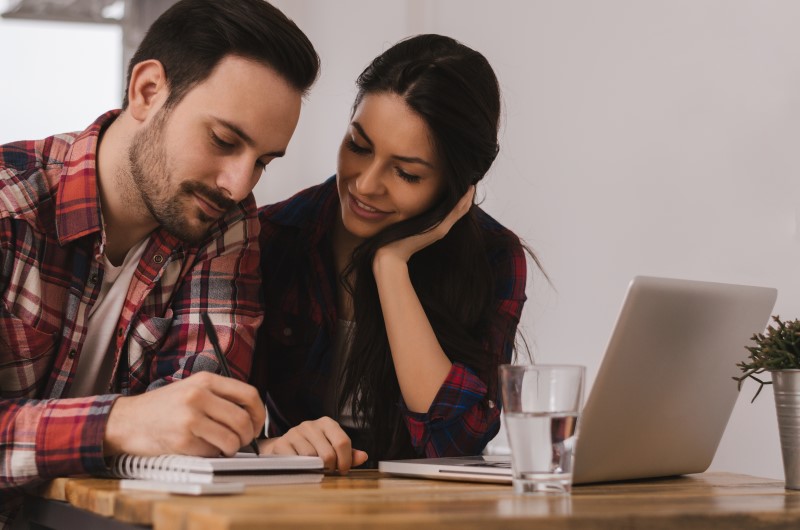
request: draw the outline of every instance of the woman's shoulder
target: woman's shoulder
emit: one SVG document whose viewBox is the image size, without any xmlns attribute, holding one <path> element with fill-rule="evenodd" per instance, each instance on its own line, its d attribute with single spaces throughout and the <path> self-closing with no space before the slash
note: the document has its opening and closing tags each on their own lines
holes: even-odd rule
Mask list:
<svg viewBox="0 0 800 530">
<path fill-rule="evenodd" d="M 307 188 L 284 200 L 279 202 L 259 207 L 258 212 L 259 219 L 263 223 L 268 222 L 283 225 L 297 226 L 301 225 L 312 215 L 316 217 L 322 205 L 331 200 L 336 191 L 335 184 L 335 177 L 331 177 L 323 183 Z"/>
<path fill-rule="evenodd" d="M 521 249 L 522 245 L 520 239 L 514 232 L 507 228 L 479 207 L 475 207 L 476 215 L 476 221 L 479 228 L 484 235 L 486 240 L 490 247 L 499 246 L 513 247 Z"/>
<path fill-rule="evenodd" d="M 486 251 L 486 255 L 496 279 L 505 298 L 518 297 L 524 296 L 525 282 L 527 270 L 526 247 L 517 235 L 481 209 L 476 208 L 476 220 L 479 228 L 483 234 L 484 247 Z"/>
</svg>

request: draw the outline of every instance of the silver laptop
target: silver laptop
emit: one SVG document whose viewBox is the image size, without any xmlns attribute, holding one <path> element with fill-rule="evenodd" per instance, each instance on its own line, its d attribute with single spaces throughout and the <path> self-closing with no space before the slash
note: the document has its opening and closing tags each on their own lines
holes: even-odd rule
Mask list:
<svg viewBox="0 0 800 530">
<path fill-rule="evenodd" d="M 777 289 L 751 286 L 638 276 L 631 282 L 597 376 L 582 413 L 576 449 L 573 480 L 575 484 L 659 477 L 704 472 L 711 463 L 737 398 L 737 386 L 732 377 L 741 374 L 735 364 L 746 357 L 745 346 L 754 332 L 760 332 L 765 328 L 777 296 Z M 511 482 L 510 456 L 466 457 L 381 461 L 379 471 L 395 475 L 490 482 Z"/>
</svg>

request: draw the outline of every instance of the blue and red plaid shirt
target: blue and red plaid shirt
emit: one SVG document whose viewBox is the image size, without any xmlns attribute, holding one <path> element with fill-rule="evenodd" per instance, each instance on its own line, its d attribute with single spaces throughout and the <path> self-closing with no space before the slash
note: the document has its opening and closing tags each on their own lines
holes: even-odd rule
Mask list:
<svg viewBox="0 0 800 530">
<path fill-rule="evenodd" d="M 322 184 L 308 189 L 283 202 L 260 208 L 263 289 L 265 302 L 265 318 L 258 337 L 251 380 L 260 388 L 269 408 L 271 436 L 277 436 L 304 421 L 316 419 L 325 415 L 330 386 L 341 383 L 331 377 L 337 317 L 336 303 L 337 277 L 330 240 L 340 206 L 334 177 Z M 487 385 L 471 368 L 459 363 L 454 364 L 427 413 L 410 412 L 401 402 L 400 407 L 415 453 L 429 457 L 479 454 L 499 429 L 500 411 L 498 395 L 488 395 Z M 493 359 L 494 368 L 511 360 L 519 318 L 525 301 L 526 267 L 525 255 L 519 239 L 478 208 L 478 221 L 481 228 L 491 234 L 507 236 L 517 243 L 489 255 L 490 264 L 496 273 L 495 298 L 496 318 L 484 342 Z"/>
<path fill-rule="evenodd" d="M 115 359 L 114 377 L 107 382 L 107 395 L 64 399 L 73 383 L 87 329 L 88 315 L 102 285 L 104 240 L 97 184 L 96 159 L 100 134 L 119 114 L 115 111 L 103 115 L 84 132 L 52 136 L 43 140 L 11 143 L 0 147 L 0 286 L 3 292 L 0 307 L 0 527 L 20 500 L 20 492 L 46 478 L 104 471 L 103 438 L 109 412 L 118 395 L 138 394 L 200 371 L 216 371 L 217 362 L 200 320 L 201 311 L 210 313 L 234 375 L 245 380 L 249 372 L 256 330 L 261 321 L 258 237 L 259 229 L 254 198 L 250 196 L 211 229 L 206 241 L 196 246 L 186 245 L 160 228 L 152 233 L 132 279 L 121 315 L 107 315 L 117 321 L 117 331 L 107 353 Z"/>
</svg>

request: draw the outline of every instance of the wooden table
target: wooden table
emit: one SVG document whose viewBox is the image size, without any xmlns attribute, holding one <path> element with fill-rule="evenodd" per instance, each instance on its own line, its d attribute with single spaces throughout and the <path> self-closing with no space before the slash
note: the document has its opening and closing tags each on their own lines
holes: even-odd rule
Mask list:
<svg viewBox="0 0 800 530">
<path fill-rule="evenodd" d="M 391 528 L 480 530 L 493 529 L 649 529 L 771 529 L 800 528 L 800 492 L 784 490 L 782 481 L 725 473 L 710 473 L 658 480 L 575 487 L 572 496 L 526 497 L 514 495 L 510 486 L 394 478 L 371 471 L 354 471 L 348 477 L 328 476 L 319 484 L 278 485 L 251 487 L 242 495 L 218 497 L 191 497 L 145 492 L 125 492 L 118 490 L 116 481 L 108 479 L 57 479 L 41 491 L 41 498 L 29 502 L 27 507 L 47 511 L 48 506 L 80 514 L 99 513 L 106 528 L 139 528 L 152 526 L 154 530 L 353 529 Z M 95 521 L 80 526 L 99 528 Z M 55 515 L 62 524 L 67 516 Z"/>
</svg>

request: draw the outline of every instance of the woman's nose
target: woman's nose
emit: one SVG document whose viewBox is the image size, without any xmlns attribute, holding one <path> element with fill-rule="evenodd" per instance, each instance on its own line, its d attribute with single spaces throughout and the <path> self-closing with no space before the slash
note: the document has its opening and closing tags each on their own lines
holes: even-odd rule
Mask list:
<svg viewBox="0 0 800 530">
<path fill-rule="evenodd" d="M 363 170 L 356 178 L 356 190 L 363 195 L 372 195 L 379 194 L 383 188 L 383 180 L 382 169 L 378 163 L 372 163 Z"/>
</svg>

